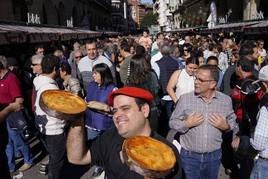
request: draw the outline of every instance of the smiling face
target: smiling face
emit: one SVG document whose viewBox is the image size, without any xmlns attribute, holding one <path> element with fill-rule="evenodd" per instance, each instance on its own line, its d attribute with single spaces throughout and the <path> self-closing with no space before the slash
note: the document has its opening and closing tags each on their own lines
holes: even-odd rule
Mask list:
<svg viewBox="0 0 268 179">
<path fill-rule="evenodd" d="M 113 107 L 114 111 L 113 120 L 118 132 L 122 137 L 127 138 L 132 136 L 141 135 L 149 135 L 150 133 L 150 128 L 148 120 L 149 112 L 150 109 L 148 104 L 145 104 L 139 107 L 136 102 L 135 98 L 123 95 L 118 95 L 114 97 L 114 100 Z"/>
<path fill-rule="evenodd" d="M 86 44 L 86 48 L 88 57 L 91 59 L 95 59 L 97 56 L 97 52 L 96 43 L 89 43 L 91 44 Z"/>
<path fill-rule="evenodd" d="M 99 84 L 103 83 L 102 82 L 102 81 L 100 73 L 95 70 L 94 69 L 92 76 L 95 82 Z"/>
<path fill-rule="evenodd" d="M 185 69 L 187 73 L 191 76 L 195 75 L 196 72 L 198 68 L 198 65 L 197 64 L 189 63 L 191 64 L 186 65 Z"/>
</svg>

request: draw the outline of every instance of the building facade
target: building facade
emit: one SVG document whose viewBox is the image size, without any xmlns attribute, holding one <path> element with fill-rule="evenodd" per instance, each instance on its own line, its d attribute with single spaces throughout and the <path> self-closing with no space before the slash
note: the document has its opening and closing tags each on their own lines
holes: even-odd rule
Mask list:
<svg viewBox="0 0 268 179">
<path fill-rule="evenodd" d="M 67 20 L 71 20 L 74 27 L 78 27 L 93 30 L 111 30 L 112 21 L 111 14 L 111 0 L 0 0 L 0 21 L 7 21 L 28 22 L 28 13 L 36 15 L 40 18 L 40 23 L 43 24 L 52 25 L 67 26 Z"/>
<path fill-rule="evenodd" d="M 172 29 L 201 26 L 207 26 L 208 22 L 207 21 L 210 14 L 210 4 L 214 1 L 216 5 L 217 11 L 217 22 L 220 23 L 238 22 L 241 21 L 254 20 L 268 17 L 268 0 L 235 0 L 237 1 L 231 0 L 169 0 L 168 8 L 172 14 L 172 18 L 171 25 Z M 162 4 L 165 0 L 159 1 L 161 0 L 154 0 L 154 6 L 157 11 L 155 12 L 159 13 L 159 17 L 163 16 L 163 9 Z M 166 19 L 164 18 L 163 20 L 159 19 L 159 26 Z"/>
<path fill-rule="evenodd" d="M 130 6 L 131 18 L 135 23 L 138 29 L 140 29 L 141 22 L 146 14 L 150 12 L 153 12 L 153 7 L 151 5 L 147 4 L 143 4 L 139 1 L 141 0 L 128 0 L 129 6 Z"/>
<path fill-rule="evenodd" d="M 153 0 L 154 4 L 153 9 L 155 14 L 156 13 L 158 16 L 158 23 L 162 31 L 167 31 L 172 29 L 173 19 L 172 14 L 170 12 L 169 0 Z"/>
</svg>

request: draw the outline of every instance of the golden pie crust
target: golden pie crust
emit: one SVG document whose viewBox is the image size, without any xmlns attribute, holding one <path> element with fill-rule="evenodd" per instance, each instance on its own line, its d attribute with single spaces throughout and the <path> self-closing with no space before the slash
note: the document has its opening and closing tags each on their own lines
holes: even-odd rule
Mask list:
<svg viewBox="0 0 268 179">
<path fill-rule="evenodd" d="M 95 101 L 90 101 L 89 103 L 88 101 L 87 107 L 94 110 L 101 111 L 109 113 L 110 111 L 110 107 L 106 104 L 101 102 Z"/>
<path fill-rule="evenodd" d="M 172 149 L 167 145 L 161 142 L 150 137 L 142 136 L 135 136 L 137 137 L 132 137 L 125 140 L 123 144 L 123 152 L 127 153 L 128 159 L 127 163 L 131 163 L 132 161 L 137 164 L 141 168 L 160 172 L 163 171 L 167 171 L 173 169 L 174 166 L 176 162 L 176 158 L 174 153 Z"/>
<path fill-rule="evenodd" d="M 87 106 L 83 99 L 78 96 L 66 91 L 60 90 L 46 90 L 48 91 L 44 91 L 41 96 L 43 102 L 46 107 L 55 111 L 67 114 L 77 114 L 81 113 L 85 111 Z"/>
</svg>

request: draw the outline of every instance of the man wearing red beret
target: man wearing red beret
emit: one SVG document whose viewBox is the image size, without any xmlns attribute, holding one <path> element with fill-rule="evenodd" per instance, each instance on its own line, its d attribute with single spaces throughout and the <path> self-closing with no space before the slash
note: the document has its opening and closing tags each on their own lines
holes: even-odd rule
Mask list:
<svg viewBox="0 0 268 179">
<path fill-rule="evenodd" d="M 90 164 L 102 166 L 106 173 L 107 179 L 143 179 L 144 177 L 133 171 L 124 163 L 123 164 L 120 158 L 120 152 L 125 138 L 136 136 L 149 136 L 165 143 L 171 147 L 176 155 L 177 161 L 173 171 L 166 178 L 176 179 L 181 178 L 181 168 L 179 154 L 172 144 L 168 143 L 167 140 L 151 130 L 148 119 L 150 111 L 150 104 L 152 101 L 153 97 L 151 93 L 143 89 L 132 87 L 126 87 L 113 91 L 109 96 L 109 104 L 113 106 L 113 119 L 115 127 L 106 131 L 93 142 L 89 149 L 86 144 L 84 124 L 84 119 L 73 121 L 70 128 L 67 139 L 67 150 L 68 160 L 72 163 L 82 165 Z"/>
</svg>

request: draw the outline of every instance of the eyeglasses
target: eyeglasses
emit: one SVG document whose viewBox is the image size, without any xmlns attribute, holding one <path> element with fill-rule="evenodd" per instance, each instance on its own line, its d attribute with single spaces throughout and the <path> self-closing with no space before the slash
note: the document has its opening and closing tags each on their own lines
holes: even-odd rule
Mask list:
<svg viewBox="0 0 268 179">
<path fill-rule="evenodd" d="M 75 56 L 76 59 L 83 57 L 81 56 Z"/>
<path fill-rule="evenodd" d="M 198 79 L 195 75 L 194 77 L 194 80 L 197 81 L 201 82 L 202 83 L 207 82 L 214 81 L 216 81 L 212 79 L 208 80 L 203 79 L 199 78 Z"/>
<path fill-rule="evenodd" d="M 41 65 L 39 64 L 33 64 L 32 62 L 31 66 L 32 66 Z"/>
</svg>

